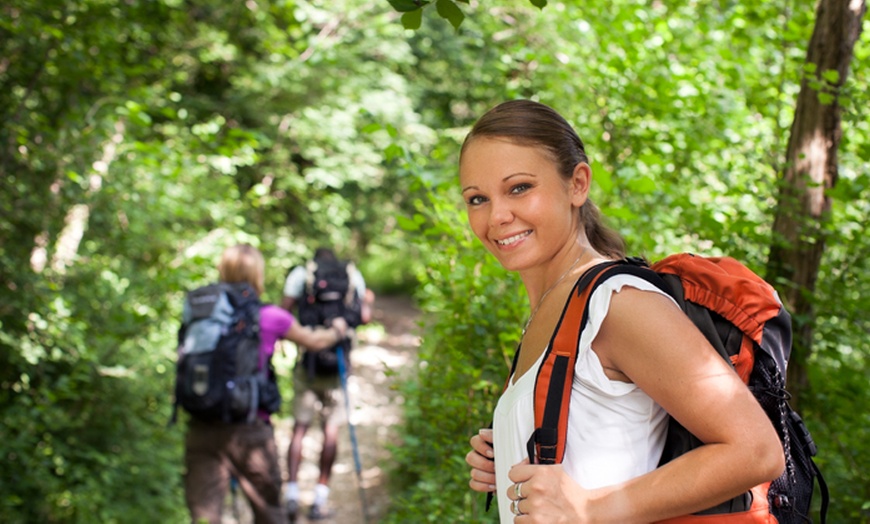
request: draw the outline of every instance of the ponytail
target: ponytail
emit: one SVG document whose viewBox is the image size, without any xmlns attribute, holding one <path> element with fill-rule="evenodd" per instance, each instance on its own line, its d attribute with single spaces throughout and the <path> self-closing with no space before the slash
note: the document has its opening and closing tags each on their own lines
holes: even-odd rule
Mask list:
<svg viewBox="0 0 870 524">
<path fill-rule="evenodd" d="M 626 248 L 624 239 L 617 232 L 610 228 L 604 223 L 600 212 L 596 205 L 591 200 L 587 200 L 584 205 L 580 208 L 580 216 L 581 222 L 584 226 L 586 236 L 592 247 L 598 252 L 610 258 L 620 259 L 625 257 Z"/>
</svg>

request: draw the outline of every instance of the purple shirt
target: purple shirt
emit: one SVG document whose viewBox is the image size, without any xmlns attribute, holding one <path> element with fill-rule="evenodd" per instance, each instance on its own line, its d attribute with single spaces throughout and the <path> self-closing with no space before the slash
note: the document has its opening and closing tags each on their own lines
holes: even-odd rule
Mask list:
<svg viewBox="0 0 870 524">
<path fill-rule="evenodd" d="M 266 304 L 260 310 L 260 365 L 262 366 L 274 354 L 275 344 L 290 328 L 295 320 L 292 314 L 276 305 Z"/>
<path fill-rule="evenodd" d="M 276 305 L 266 304 L 260 310 L 260 340 L 259 365 L 262 367 L 273 356 L 276 342 L 285 335 L 295 321 L 295 319 L 292 314 Z M 259 411 L 260 418 L 269 421 L 269 415 L 263 411 Z"/>
</svg>

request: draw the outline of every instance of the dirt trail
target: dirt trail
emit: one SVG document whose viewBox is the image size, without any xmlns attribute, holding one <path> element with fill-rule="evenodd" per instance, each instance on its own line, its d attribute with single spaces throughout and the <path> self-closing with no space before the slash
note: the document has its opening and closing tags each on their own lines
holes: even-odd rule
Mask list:
<svg viewBox="0 0 870 524">
<path fill-rule="evenodd" d="M 315 522 L 326 524 L 376 524 L 385 513 L 389 503 L 387 480 L 387 462 L 390 456 L 387 446 L 397 443 L 395 429 L 402 415 L 399 394 L 390 387 L 397 379 L 395 375 L 387 376 L 390 370 L 400 375 L 409 370 L 419 345 L 417 321 L 419 314 L 409 298 L 384 296 L 377 298 L 373 312 L 373 323 L 361 330 L 357 346 L 351 353 L 352 373 L 348 381 L 348 390 L 351 403 L 350 420 L 355 429 L 361 467 L 362 490 L 361 494 L 348 425 L 344 426 L 339 435 L 339 451 L 330 483 L 330 505 L 336 515 L 332 518 Z M 313 490 L 319 471 L 317 467 L 322 440 L 320 428 L 315 425 L 306 434 L 299 476 L 302 509 L 297 523 L 306 524 L 310 521 L 305 517 L 313 499 Z M 283 471 L 286 466 L 286 454 L 292 429 L 292 418 L 276 420 L 275 435 Z M 224 512 L 224 523 L 246 524 L 252 522 L 248 508 L 241 502 L 237 520 L 229 510 Z M 363 517 L 362 494 L 368 507 L 368 521 Z"/>
</svg>

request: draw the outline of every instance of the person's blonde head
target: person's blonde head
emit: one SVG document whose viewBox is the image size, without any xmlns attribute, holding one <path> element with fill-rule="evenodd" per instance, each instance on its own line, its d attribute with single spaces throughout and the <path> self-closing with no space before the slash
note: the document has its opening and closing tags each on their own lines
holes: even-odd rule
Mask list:
<svg viewBox="0 0 870 524">
<path fill-rule="evenodd" d="M 249 244 L 240 244 L 227 248 L 223 253 L 218 268 L 221 282 L 230 283 L 248 283 L 255 289 L 259 296 L 264 293 L 264 282 L 265 262 L 263 256 L 258 249 Z"/>
</svg>

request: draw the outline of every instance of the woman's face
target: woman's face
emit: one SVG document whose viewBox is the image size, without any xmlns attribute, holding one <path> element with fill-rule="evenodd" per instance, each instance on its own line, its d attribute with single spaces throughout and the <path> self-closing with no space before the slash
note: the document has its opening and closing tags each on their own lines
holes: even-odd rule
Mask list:
<svg viewBox="0 0 870 524">
<path fill-rule="evenodd" d="M 473 232 L 507 270 L 520 271 L 547 263 L 576 239 L 580 223 L 577 209 L 585 200 L 588 187 L 588 166 L 582 164 L 580 177 L 576 168 L 572 181 L 567 181 L 561 177 L 551 156 L 541 147 L 519 145 L 504 139 L 480 137 L 468 143 L 460 161 L 460 182 L 470 224 Z"/>
</svg>

